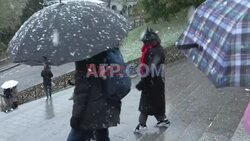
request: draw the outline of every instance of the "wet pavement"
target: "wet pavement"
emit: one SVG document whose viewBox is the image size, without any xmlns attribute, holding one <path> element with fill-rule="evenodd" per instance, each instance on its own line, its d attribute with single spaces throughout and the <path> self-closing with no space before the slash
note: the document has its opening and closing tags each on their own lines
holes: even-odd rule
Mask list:
<svg viewBox="0 0 250 141">
<path fill-rule="evenodd" d="M 10 70 L 20 65 L 20 64 L 13 63 L 9 63 L 9 64 L 0 65 L 0 73 L 2 73 L 6 71 Z"/>
<path fill-rule="evenodd" d="M 134 135 L 133 130 L 137 124 L 139 114 L 138 109 L 140 93 L 133 87 L 138 82 L 138 78 L 133 79 L 133 85 L 130 93 L 123 101 L 121 117 L 121 123 L 118 127 L 110 128 L 110 133 L 111 141 L 232 141 L 249 141 L 249 138 L 244 131 L 241 121 L 243 114 L 245 108 L 250 99 L 250 95 L 242 89 L 231 88 L 221 89 L 216 89 L 208 79 L 198 70 L 191 64 L 185 61 L 181 61 L 166 66 L 166 112 L 168 117 L 171 121 L 171 125 L 167 130 L 154 127 L 156 120 L 151 116 L 147 122 L 148 130 L 144 135 Z M 69 123 L 72 107 L 72 102 L 67 99 L 72 96 L 73 88 L 69 88 L 53 94 L 53 100 L 45 100 L 44 98 L 21 105 L 19 109 L 7 114 L 0 112 L 0 141 L 61 141 L 66 140 L 68 134 L 70 130 Z"/>
<path fill-rule="evenodd" d="M 19 92 L 20 91 L 38 84 L 42 83 L 41 70 L 42 72 L 43 67 L 41 66 L 33 66 L 23 65 L 23 64 L 15 66 L 15 64 L 9 64 L 8 63 L 9 67 L 16 66 L 12 68 L 5 71 L 0 72 L 0 85 L 2 85 L 5 81 L 10 80 L 15 80 L 19 81 L 18 88 Z M 52 66 L 51 70 L 55 77 L 68 73 L 74 70 L 74 63 L 70 63 L 68 64 L 63 65 L 56 67 Z M 1 66 L 0 65 L 0 70 L 5 67 L 7 66 Z"/>
<path fill-rule="evenodd" d="M 250 141 L 250 135 L 247 135 L 245 130 L 243 126 L 243 119 L 242 119 L 239 125 L 234 134 L 232 138 L 232 141 Z"/>
</svg>

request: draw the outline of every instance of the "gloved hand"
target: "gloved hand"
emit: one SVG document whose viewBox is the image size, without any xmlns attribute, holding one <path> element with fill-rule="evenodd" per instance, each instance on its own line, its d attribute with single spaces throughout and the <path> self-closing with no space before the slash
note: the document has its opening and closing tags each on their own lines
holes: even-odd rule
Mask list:
<svg viewBox="0 0 250 141">
<path fill-rule="evenodd" d="M 78 117 L 76 117 L 72 116 L 70 120 L 70 124 L 73 129 L 80 129 L 81 121 L 82 120 Z"/>
</svg>

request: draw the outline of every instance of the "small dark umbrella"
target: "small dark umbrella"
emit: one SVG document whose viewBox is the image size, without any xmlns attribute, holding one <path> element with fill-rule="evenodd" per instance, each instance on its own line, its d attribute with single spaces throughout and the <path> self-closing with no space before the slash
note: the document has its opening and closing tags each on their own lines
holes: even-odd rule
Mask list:
<svg viewBox="0 0 250 141">
<path fill-rule="evenodd" d="M 70 2 L 54 4 L 39 11 L 29 18 L 21 27 L 10 42 L 8 50 L 12 58 L 15 63 L 24 63 L 30 65 L 42 65 L 44 62 L 44 58 L 48 58 L 48 64 L 53 65 L 58 65 L 81 60 L 91 57 L 108 49 L 117 47 L 126 34 L 129 28 L 128 24 L 125 18 L 98 4 L 85 1 L 72 1 Z"/>
</svg>

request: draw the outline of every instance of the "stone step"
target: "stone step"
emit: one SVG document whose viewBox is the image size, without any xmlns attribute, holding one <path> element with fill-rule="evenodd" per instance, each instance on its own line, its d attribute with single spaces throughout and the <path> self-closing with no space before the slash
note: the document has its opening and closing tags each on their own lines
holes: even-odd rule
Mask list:
<svg viewBox="0 0 250 141">
<path fill-rule="evenodd" d="M 249 141 L 250 139 L 250 134 L 249 136 L 244 128 L 243 121 L 243 120 L 242 118 L 232 138 L 232 141 Z"/>
<path fill-rule="evenodd" d="M 233 88 L 216 89 L 209 79 L 192 64 L 182 60 L 178 62 L 171 66 L 167 66 L 165 79 L 166 81 L 166 104 L 167 114 L 171 121 L 171 125 L 162 135 L 157 138 L 157 141 L 169 140 L 170 141 L 211 141 L 209 140 L 222 141 L 231 139 L 243 114 L 244 107 L 250 99 L 250 96 L 243 89 Z"/>
</svg>

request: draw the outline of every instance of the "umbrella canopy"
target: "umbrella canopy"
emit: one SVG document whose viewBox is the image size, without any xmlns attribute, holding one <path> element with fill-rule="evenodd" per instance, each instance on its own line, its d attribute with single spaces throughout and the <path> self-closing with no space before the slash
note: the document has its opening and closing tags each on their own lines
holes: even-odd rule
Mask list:
<svg viewBox="0 0 250 141">
<path fill-rule="evenodd" d="M 179 45 L 197 44 L 203 48 L 203 50 L 194 49 L 186 50 L 185 53 L 188 58 L 202 71 L 207 75 L 210 80 L 214 83 L 216 87 L 236 86 L 237 87 L 250 87 L 250 2 L 247 0 L 207 0 L 196 10 L 192 18 L 191 17 L 190 23 L 176 44 Z"/>
<path fill-rule="evenodd" d="M 62 2 L 68 2 L 68 1 L 90 1 L 90 2 L 98 3 L 98 4 L 104 4 L 105 2 L 100 0 L 61 0 Z M 59 2 L 59 0 L 57 0 Z M 55 0 L 56 1 L 56 0 Z"/>
<path fill-rule="evenodd" d="M 15 87 L 16 85 L 17 87 L 18 81 L 12 80 L 8 80 L 10 81 L 5 81 L 1 86 L 2 89 L 6 89 Z"/>
<path fill-rule="evenodd" d="M 93 56 L 110 48 L 118 47 L 119 42 L 122 40 L 129 28 L 128 24 L 125 18 L 102 6 L 88 1 L 72 1 L 58 4 L 47 7 L 37 12 L 26 21 L 17 32 L 9 44 L 8 52 L 10 53 L 11 57 L 15 63 L 24 63 L 30 65 L 42 65 L 45 57 L 50 65 L 59 65 L 70 62 L 82 60 Z"/>
<path fill-rule="evenodd" d="M 104 4 L 106 3 L 100 0 L 44 0 L 44 5 L 47 6 L 57 3 L 59 3 L 61 1 L 62 2 L 75 1 L 88 1 L 100 4 Z"/>
</svg>

